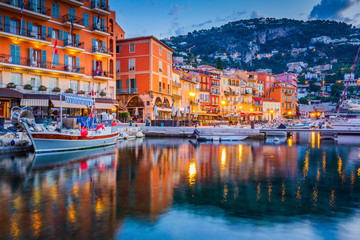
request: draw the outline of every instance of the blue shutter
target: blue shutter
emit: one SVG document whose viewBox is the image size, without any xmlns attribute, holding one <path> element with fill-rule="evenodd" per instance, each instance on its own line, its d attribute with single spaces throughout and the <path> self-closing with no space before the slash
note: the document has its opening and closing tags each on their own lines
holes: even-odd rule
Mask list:
<svg viewBox="0 0 360 240">
<path fill-rule="evenodd" d="M 107 53 L 106 48 L 106 42 L 104 41 L 102 41 L 102 51 L 103 53 Z"/>
<path fill-rule="evenodd" d="M 70 19 L 75 18 L 75 9 L 71 8 L 69 8 L 69 17 Z"/>
<path fill-rule="evenodd" d="M 2 26 L 2 15 L 0 13 L 0 26 Z"/>
<path fill-rule="evenodd" d="M 48 36 L 51 37 L 52 37 L 52 28 L 50 27 L 48 27 Z"/>
<path fill-rule="evenodd" d="M 80 35 L 76 34 L 76 41 L 75 39 L 77 45 L 78 44 L 80 43 L 79 36 Z"/>
<path fill-rule="evenodd" d="M 20 46 L 16 45 L 13 45 L 12 43 L 11 48 L 11 53 L 12 59 L 12 63 L 16 64 L 20 64 Z"/>
<path fill-rule="evenodd" d="M 64 31 L 64 41 L 67 42 L 68 40 L 68 32 Z"/>
<path fill-rule="evenodd" d="M 130 85 L 129 83 L 129 79 L 127 79 L 126 87 L 127 89 L 127 93 L 130 93 L 129 89 Z"/>
<path fill-rule="evenodd" d="M 16 48 L 15 50 L 16 45 L 11 44 L 11 50 L 10 55 L 12 58 L 12 62 L 16 61 L 15 60 L 15 56 Z"/>
<path fill-rule="evenodd" d="M 29 51 L 30 65 L 34 64 L 33 63 L 33 47 L 32 49 L 30 46 Z"/>
<path fill-rule="evenodd" d="M 45 11 L 45 0 L 41 0 L 41 13 L 43 13 L 44 15 Z"/>
<path fill-rule="evenodd" d="M 94 16 L 93 17 L 93 30 L 97 29 L 96 28 L 96 21 L 97 19 L 96 18 L 98 17 Z"/>
<path fill-rule="evenodd" d="M 102 0 L 102 6 L 100 7 L 105 8 L 106 8 L 106 0 Z"/>
<path fill-rule="evenodd" d="M 64 54 L 64 65 L 66 65 L 67 67 L 68 63 L 68 55 L 66 54 Z"/>
<path fill-rule="evenodd" d="M 42 62 L 42 67 L 45 68 L 46 68 L 46 64 L 47 60 L 46 50 L 42 50 L 42 60 L 41 58 Z"/>
<path fill-rule="evenodd" d="M 134 81 L 134 87 L 133 92 L 136 93 L 137 86 L 137 82 L 135 78 Z M 168 86 L 169 86 L 169 85 L 168 84 Z M 168 87 L 168 89 L 169 89 L 169 88 Z"/>
<path fill-rule="evenodd" d="M 92 49 L 93 47 L 93 52 L 95 52 L 96 43 L 96 39 L 93 38 L 92 41 L 92 47 L 93 45 Z"/>
<path fill-rule="evenodd" d="M 105 28 L 105 19 L 101 19 L 101 25 L 103 31 Z"/>
<path fill-rule="evenodd" d="M 59 55 L 61 54 L 57 54 L 56 56 L 55 54 L 55 61 L 56 65 L 59 65 Z"/>
<path fill-rule="evenodd" d="M 59 30 L 59 40 L 63 40 L 63 30 Z"/>
<path fill-rule="evenodd" d="M 26 36 L 26 22 L 22 20 L 21 23 L 21 35 Z"/>
<path fill-rule="evenodd" d="M 83 13 L 83 23 L 85 27 L 88 27 L 88 25 L 89 17 L 88 19 L 89 15 L 87 13 Z"/>
<path fill-rule="evenodd" d="M 47 30 L 46 26 L 41 26 L 42 30 L 42 39 L 45 40 L 46 40 L 46 30 Z"/>
<path fill-rule="evenodd" d="M 76 65 L 77 71 L 80 70 L 80 57 L 76 57 Z"/>
<path fill-rule="evenodd" d="M 96 60 L 93 60 L 93 74 L 95 74 L 96 68 Z"/>
<path fill-rule="evenodd" d="M 32 31 L 32 23 L 30 22 L 28 22 L 28 36 Z"/>
<path fill-rule="evenodd" d="M 5 16 L 4 25 L 5 23 L 5 32 L 10 32 L 10 17 L 9 16 Z"/>
</svg>

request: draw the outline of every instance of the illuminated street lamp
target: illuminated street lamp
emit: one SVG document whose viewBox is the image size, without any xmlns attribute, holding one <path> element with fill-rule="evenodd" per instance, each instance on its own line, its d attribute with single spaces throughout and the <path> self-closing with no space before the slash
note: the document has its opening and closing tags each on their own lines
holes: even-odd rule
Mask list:
<svg viewBox="0 0 360 240">
<path fill-rule="evenodd" d="M 189 93 L 190 98 L 189 99 L 189 125 L 190 127 L 191 115 L 192 112 L 191 101 L 194 97 L 195 99 L 196 93 L 191 91 Z"/>
<path fill-rule="evenodd" d="M 224 100 L 222 100 L 221 103 L 223 111 L 223 120 L 224 118 L 224 108 L 226 104 L 226 101 Z"/>
</svg>

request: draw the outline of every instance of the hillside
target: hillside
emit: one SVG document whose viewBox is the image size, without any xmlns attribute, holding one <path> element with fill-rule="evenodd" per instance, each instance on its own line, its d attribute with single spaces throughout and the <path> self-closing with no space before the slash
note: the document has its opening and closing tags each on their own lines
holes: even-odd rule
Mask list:
<svg viewBox="0 0 360 240">
<path fill-rule="evenodd" d="M 346 67 L 350 66 L 354 59 L 360 40 L 360 31 L 351 25 L 342 22 L 315 20 L 311 21 L 305 21 L 286 19 L 276 19 L 262 18 L 256 19 L 242 20 L 231 22 L 219 27 L 204 30 L 194 31 L 185 35 L 176 36 L 164 41 L 176 50 L 175 56 L 183 56 L 191 63 L 195 63 L 195 57 L 201 59 L 203 63 L 215 64 L 218 57 L 222 58 L 224 67 L 233 67 L 250 70 L 263 69 L 272 69 L 274 73 L 279 73 L 287 70 L 286 64 L 290 62 L 304 62 L 308 64 L 308 67 L 330 63 L 331 60 L 336 59 L 335 67 Z M 187 50 L 191 48 L 190 52 Z"/>
</svg>

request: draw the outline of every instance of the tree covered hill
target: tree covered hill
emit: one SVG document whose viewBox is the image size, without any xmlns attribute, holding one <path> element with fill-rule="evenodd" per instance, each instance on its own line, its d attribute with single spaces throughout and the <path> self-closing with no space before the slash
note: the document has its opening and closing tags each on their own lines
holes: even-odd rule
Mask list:
<svg viewBox="0 0 360 240">
<path fill-rule="evenodd" d="M 259 69 L 272 69 L 274 73 L 279 73 L 287 70 L 286 64 L 290 62 L 304 62 L 308 64 L 308 67 L 329 63 L 333 58 L 337 60 L 336 66 L 346 67 L 352 64 L 360 41 L 360 31 L 353 26 L 342 22 L 318 20 L 305 21 L 288 19 L 259 18 L 255 19 L 241 20 L 228 23 L 220 27 L 214 27 L 210 29 L 194 31 L 184 35 L 176 36 L 164 41 L 176 50 L 175 55 L 183 56 L 191 63 L 195 63 L 194 59 L 198 56 L 205 63 L 216 65 L 218 57 L 222 57 L 224 67 L 234 67 L 242 69 L 254 70 Z M 316 38 L 326 36 L 326 40 L 311 41 Z"/>
</svg>

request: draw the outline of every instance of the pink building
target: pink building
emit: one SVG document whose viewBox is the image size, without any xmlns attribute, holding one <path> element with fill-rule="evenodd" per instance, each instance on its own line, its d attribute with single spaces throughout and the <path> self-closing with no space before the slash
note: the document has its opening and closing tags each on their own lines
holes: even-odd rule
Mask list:
<svg viewBox="0 0 360 240">
<path fill-rule="evenodd" d="M 276 82 L 281 82 L 291 84 L 295 86 L 297 86 L 297 76 L 295 74 L 291 73 L 284 73 L 276 75 Z"/>
</svg>

